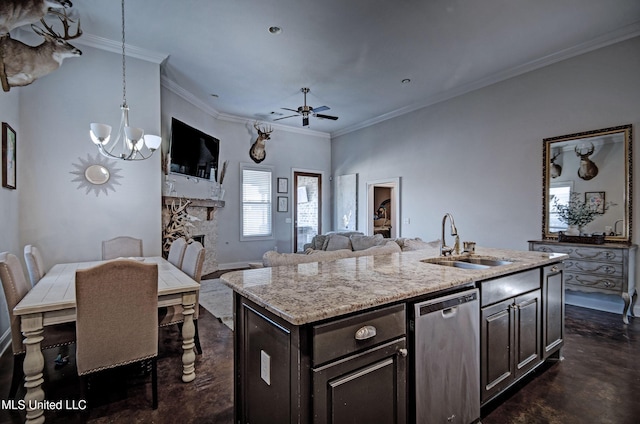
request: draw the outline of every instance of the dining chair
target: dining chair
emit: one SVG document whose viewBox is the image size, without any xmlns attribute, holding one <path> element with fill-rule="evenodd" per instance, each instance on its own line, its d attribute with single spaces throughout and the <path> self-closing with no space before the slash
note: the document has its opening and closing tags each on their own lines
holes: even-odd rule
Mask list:
<svg viewBox="0 0 640 424">
<path fill-rule="evenodd" d="M 46 273 L 43 259 L 39 249 L 32 245 L 29 244 L 24 246 L 24 257 L 29 277 L 32 287 L 36 285 L 37 283 Z"/>
<path fill-rule="evenodd" d="M 31 287 L 24 274 L 22 266 L 17 256 L 4 251 L 0 256 L 0 278 L 3 288 L 9 317 L 11 333 L 11 344 L 14 358 L 12 379 L 8 399 L 14 399 L 18 388 L 24 376 L 23 369 L 24 358 L 26 352 L 20 327 L 20 317 L 14 315 L 13 310 L 29 291 Z M 68 345 L 75 341 L 75 325 L 71 323 L 44 326 L 41 344 L 42 349 Z"/>
<path fill-rule="evenodd" d="M 81 378 L 81 398 L 87 399 L 88 375 L 104 370 L 138 362 L 151 360 L 152 370 L 152 407 L 157 410 L 157 366 L 158 344 L 158 273 L 157 264 L 149 264 L 134 260 L 122 259 L 104 263 L 90 268 L 77 270 L 75 282 L 77 319 L 76 324 L 77 341 L 76 346 L 76 362 L 78 374 Z"/>
<path fill-rule="evenodd" d="M 205 250 L 200 242 L 194 241 L 186 247 L 181 269 L 184 272 L 197 282 L 200 283 L 202 274 L 202 270 L 205 256 Z M 184 322 L 183 309 L 181 305 L 168 306 L 166 315 L 161 320 L 159 325 L 162 327 L 175 324 L 179 325 Z M 198 325 L 199 307 L 199 294 L 196 297 L 195 311 L 193 317 L 195 329 L 194 341 L 197 354 L 202 354 L 202 350 L 199 337 Z"/>
<path fill-rule="evenodd" d="M 139 239 L 127 236 L 121 236 L 112 239 L 103 241 L 102 244 L 102 260 L 109 260 L 124 257 L 143 257 L 143 243 L 141 239 Z"/>
<path fill-rule="evenodd" d="M 167 259 L 169 262 L 178 268 L 181 268 L 187 246 L 187 241 L 183 236 L 174 240 L 170 246 L 170 247 Z"/>
</svg>

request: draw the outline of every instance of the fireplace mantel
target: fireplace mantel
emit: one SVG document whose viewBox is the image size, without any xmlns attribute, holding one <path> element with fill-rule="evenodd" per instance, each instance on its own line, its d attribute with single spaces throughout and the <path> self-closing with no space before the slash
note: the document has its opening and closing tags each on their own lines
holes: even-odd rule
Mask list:
<svg viewBox="0 0 640 424">
<path fill-rule="evenodd" d="M 178 203 L 182 200 L 186 200 L 190 201 L 189 207 L 201 207 L 207 209 L 207 220 L 212 220 L 215 212 L 216 208 L 223 208 L 225 205 L 225 201 L 219 200 L 206 199 L 190 198 L 170 196 L 163 196 L 163 205 L 170 205 L 174 202 Z"/>
</svg>

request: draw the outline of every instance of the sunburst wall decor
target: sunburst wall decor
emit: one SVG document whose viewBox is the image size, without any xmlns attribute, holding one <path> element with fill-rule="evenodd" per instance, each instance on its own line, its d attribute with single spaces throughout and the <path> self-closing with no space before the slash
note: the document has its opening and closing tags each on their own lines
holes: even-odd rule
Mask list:
<svg viewBox="0 0 640 424">
<path fill-rule="evenodd" d="M 123 177 L 118 174 L 122 169 L 111 166 L 111 162 L 97 152 L 95 158 L 88 154 L 86 159 L 78 158 L 79 163 L 72 164 L 76 170 L 69 172 L 77 176 L 71 181 L 79 183 L 77 189 L 86 189 L 85 194 L 89 194 L 92 189 L 95 193 L 96 197 L 102 192 L 107 196 L 110 190 L 115 192 L 114 185 L 121 185 L 117 180 Z"/>
</svg>

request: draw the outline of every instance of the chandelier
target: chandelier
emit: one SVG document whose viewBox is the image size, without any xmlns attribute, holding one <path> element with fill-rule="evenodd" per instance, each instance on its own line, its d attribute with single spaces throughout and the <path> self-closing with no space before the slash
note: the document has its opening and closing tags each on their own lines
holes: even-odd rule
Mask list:
<svg viewBox="0 0 640 424">
<path fill-rule="evenodd" d="M 129 126 L 129 109 L 126 99 L 126 72 L 125 49 L 125 9 L 124 0 L 121 1 L 122 16 L 122 85 L 123 99 L 121 107 L 121 120 L 117 136 L 113 141 L 111 137 L 112 126 L 100 123 L 90 123 L 90 135 L 92 140 L 96 145 L 100 153 L 105 156 L 110 158 L 126 160 L 141 160 L 148 159 L 161 146 L 161 136 L 145 134 L 143 129 Z"/>
</svg>

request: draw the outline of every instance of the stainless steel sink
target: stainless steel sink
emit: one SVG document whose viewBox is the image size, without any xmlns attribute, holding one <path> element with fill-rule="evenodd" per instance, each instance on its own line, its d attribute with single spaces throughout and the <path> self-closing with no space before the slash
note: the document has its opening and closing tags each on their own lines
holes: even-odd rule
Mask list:
<svg viewBox="0 0 640 424">
<path fill-rule="evenodd" d="M 464 256 L 460 257 L 442 257 L 425 259 L 421 262 L 466 269 L 486 269 L 492 267 L 510 264 L 514 262 L 498 258 L 477 257 L 469 256 Z"/>
</svg>

